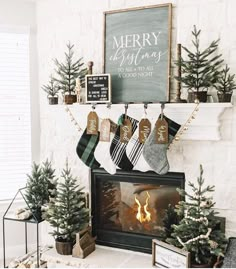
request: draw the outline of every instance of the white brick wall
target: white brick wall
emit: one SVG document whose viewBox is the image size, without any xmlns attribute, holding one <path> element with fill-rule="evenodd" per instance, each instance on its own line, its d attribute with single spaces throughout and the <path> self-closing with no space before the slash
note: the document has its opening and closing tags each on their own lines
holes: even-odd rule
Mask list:
<svg viewBox="0 0 236 269">
<path fill-rule="evenodd" d="M 64 54 L 66 44 L 68 40 L 75 44 L 76 55 L 83 56 L 85 64 L 90 60 L 94 61 L 94 73 L 102 72 L 103 17 L 103 11 L 131 7 L 157 4 L 167 2 L 159 0 L 105 0 L 101 1 L 85 0 L 39 0 L 37 4 L 39 79 L 39 86 L 46 83 L 54 67 L 53 58 L 61 59 Z M 182 141 L 172 147 L 168 154 L 171 170 L 185 172 L 187 180 L 195 181 L 199 173 L 199 163 L 204 165 L 206 184 L 215 184 L 216 188 L 215 194 L 216 206 L 220 211 L 221 215 L 228 217 L 226 226 L 228 235 L 236 236 L 236 201 L 235 197 L 236 185 L 235 181 L 236 167 L 236 110 L 234 108 L 225 112 L 221 117 L 221 126 L 222 140 L 217 142 L 209 141 Z M 203 45 L 209 44 L 209 42 L 220 37 L 220 50 L 223 54 L 225 59 L 230 66 L 232 72 L 236 73 L 236 35 L 234 30 L 236 23 L 235 15 L 236 1 L 232 0 L 177 0 L 168 2 L 173 2 L 173 42 L 172 46 L 174 55 L 176 50 L 176 40 L 184 45 L 189 46 L 191 42 L 191 31 L 194 24 L 202 30 L 201 39 Z M 67 156 L 74 173 L 78 175 L 82 183 L 89 189 L 88 168 L 81 162 L 76 154 L 75 149 L 80 136 L 70 121 L 62 106 L 49 107 L 44 92 L 40 88 L 41 119 L 41 160 L 45 160 L 47 157 L 52 158 L 56 168 L 61 169 L 64 165 Z M 85 127 L 86 114 L 76 115 L 81 127 Z M 115 121 L 121 112 L 117 111 L 111 115 Z M 141 112 L 144 106 L 139 106 Z M 175 92 L 172 88 L 172 97 Z M 172 83 L 174 89 L 176 83 Z"/>
</svg>

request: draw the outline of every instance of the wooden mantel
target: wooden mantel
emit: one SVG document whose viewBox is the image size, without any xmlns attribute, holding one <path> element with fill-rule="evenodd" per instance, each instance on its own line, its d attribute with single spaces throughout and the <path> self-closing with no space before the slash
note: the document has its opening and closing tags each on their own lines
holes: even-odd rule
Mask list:
<svg viewBox="0 0 236 269">
<path fill-rule="evenodd" d="M 195 119 L 192 119 L 190 123 L 187 124 L 188 128 L 181 137 L 181 140 L 203 140 L 216 141 L 221 139 L 220 128 L 224 111 L 229 110 L 233 110 L 233 105 L 230 103 L 199 103 L 198 110 L 195 114 Z M 196 107 L 196 103 L 167 103 L 165 105 L 164 114 L 168 117 L 182 125 L 186 122 Z M 125 104 L 112 104 L 109 109 L 106 104 L 97 104 L 95 109 L 100 119 L 109 118 L 116 122 L 121 114 L 125 112 Z M 76 121 L 82 129 L 85 129 L 87 120 L 87 115 L 92 109 L 92 105 L 88 104 L 80 104 L 76 103 L 68 106 Z M 139 120 L 145 115 L 144 110 L 144 104 L 129 104 L 127 112 L 128 115 Z M 149 104 L 146 111 L 147 117 L 152 123 L 153 127 L 156 120 L 161 112 L 161 104 Z M 51 117 L 58 118 L 58 125 L 61 120 L 58 113 L 64 110 L 62 113 L 68 113 L 65 111 L 66 105 L 55 105 L 53 106 L 49 106 L 45 117 L 47 119 L 49 110 Z M 65 116 L 67 120 L 71 119 L 67 116 Z"/>
</svg>

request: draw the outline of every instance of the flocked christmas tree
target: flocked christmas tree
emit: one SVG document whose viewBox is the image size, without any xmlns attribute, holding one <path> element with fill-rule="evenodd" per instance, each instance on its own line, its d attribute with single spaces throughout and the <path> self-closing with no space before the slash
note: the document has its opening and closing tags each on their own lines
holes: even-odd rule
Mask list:
<svg viewBox="0 0 236 269">
<path fill-rule="evenodd" d="M 85 201 L 85 195 L 82 191 L 83 189 L 77 183 L 77 178 L 72 176 L 71 170 L 68 166 L 68 162 L 67 161 L 65 169 L 63 169 L 61 176 L 61 181 L 58 185 L 56 194 L 55 198 L 49 204 L 49 208 L 47 212 L 46 218 L 50 225 L 55 228 L 52 234 L 56 240 L 60 241 L 71 242 L 75 241 L 76 233 L 80 231 L 88 225 L 89 221 L 89 210 L 86 206 Z"/>
<path fill-rule="evenodd" d="M 172 227 L 174 231 L 171 238 L 166 241 L 191 253 L 191 260 L 192 264 L 210 264 L 216 257 L 224 255 L 225 248 L 227 244 L 227 241 L 223 232 L 219 228 L 219 221 L 216 217 L 216 213 L 213 208 L 214 204 L 213 197 L 208 194 L 214 192 L 214 186 L 210 186 L 204 187 L 203 170 L 200 164 L 200 175 L 198 178 L 196 187 L 193 183 L 189 182 L 189 185 L 192 190 L 192 195 L 184 190 L 177 189 L 181 196 L 185 197 L 186 201 L 180 201 L 177 206 L 177 213 L 182 218 L 178 225 L 173 225 Z"/>
<path fill-rule="evenodd" d="M 52 165 L 50 161 L 46 160 L 46 161 L 42 163 L 42 173 L 45 178 L 46 183 L 47 185 L 48 193 L 47 202 L 48 202 L 55 197 L 56 193 L 57 184 L 57 180 L 55 174 L 55 169 L 52 168 Z"/>
<path fill-rule="evenodd" d="M 56 59 L 54 59 L 54 62 L 56 66 L 56 70 L 55 70 L 58 76 L 58 77 L 54 78 L 63 94 L 73 95 L 75 93 L 76 79 L 76 78 L 81 77 L 82 77 L 86 74 L 87 70 L 86 68 L 82 69 L 83 64 L 85 63 L 82 63 L 82 58 L 77 59 L 79 60 L 74 60 L 74 45 L 71 45 L 70 42 L 67 44 L 68 52 L 65 52 L 65 60 L 64 62 L 60 62 Z"/>
<path fill-rule="evenodd" d="M 28 178 L 26 188 L 25 198 L 35 218 L 39 221 L 41 220 L 41 209 L 44 204 L 47 203 L 49 195 L 48 192 L 48 186 L 46 178 L 43 174 L 43 172 L 40 166 L 33 162 L 31 175 L 27 175 Z"/>
</svg>

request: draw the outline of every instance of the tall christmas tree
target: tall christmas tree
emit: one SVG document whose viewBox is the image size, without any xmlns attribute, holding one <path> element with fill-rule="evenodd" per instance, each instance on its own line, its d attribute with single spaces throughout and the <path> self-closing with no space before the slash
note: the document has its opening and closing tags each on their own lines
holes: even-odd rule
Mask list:
<svg viewBox="0 0 236 269">
<path fill-rule="evenodd" d="M 82 191 L 83 189 L 77 183 L 77 178 L 72 176 L 71 171 L 68 166 L 68 162 L 67 161 L 65 169 L 63 169 L 61 176 L 62 182 L 58 183 L 57 192 L 55 198 L 49 203 L 49 207 L 46 218 L 51 225 L 55 228 L 52 234 L 58 241 L 73 242 L 76 236 L 76 233 L 80 231 L 88 225 L 89 221 L 89 209 L 85 205 L 85 195 Z"/>
<path fill-rule="evenodd" d="M 192 190 L 192 194 L 190 194 L 184 190 L 178 189 L 179 194 L 187 200 L 185 201 L 180 201 L 177 207 L 177 212 L 182 218 L 178 225 L 173 225 L 174 232 L 172 234 L 172 238 L 167 239 L 167 242 L 190 252 L 192 264 L 210 264 L 213 260 L 215 258 L 219 256 L 223 256 L 227 242 L 224 234 L 219 228 L 219 221 L 216 217 L 216 213 L 213 208 L 214 204 L 212 196 L 208 195 L 214 191 L 214 186 L 203 187 L 204 183 L 202 166 L 200 164 L 200 175 L 197 181 L 197 186 L 190 182 L 189 185 Z"/>
<path fill-rule="evenodd" d="M 31 175 L 27 175 L 28 179 L 27 181 L 25 198 L 34 216 L 38 221 L 41 220 L 41 208 L 48 200 L 48 186 L 47 181 L 44 175 L 40 166 L 33 162 Z"/>
<path fill-rule="evenodd" d="M 78 59 L 79 60 L 74 61 L 74 50 L 73 52 L 74 45 L 71 45 L 70 42 L 67 44 L 68 52 L 65 52 L 65 60 L 64 62 L 60 62 L 56 59 L 55 58 L 54 62 L 56 66 L 56 70 L 55 70 L 58 76 L 58 77 L 54 78 L 55 80 L 58 84 L 58 86 L 65 96 L 65 94 L 71 95 L 75 93 L 76 79 L 76 78 L 81 77 L 85 75 L 87 69 L 81 69 L 84 64 L 83 62 L 82 64 L 82 58 Z"/>
</svg>

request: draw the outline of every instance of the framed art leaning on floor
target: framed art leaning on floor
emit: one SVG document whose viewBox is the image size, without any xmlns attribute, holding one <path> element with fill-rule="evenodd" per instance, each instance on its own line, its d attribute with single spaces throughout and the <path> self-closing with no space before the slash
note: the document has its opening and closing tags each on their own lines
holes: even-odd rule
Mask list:
<svg viewBox="0 0 236 269">
<path fill-rule="evenodd" d="M 175 268 L 190 268 L 190 253 L 174 246 L 158 240 L 154 239 L 152 241 L 152 264 L 154 267 Z"/>
</svg>

